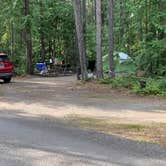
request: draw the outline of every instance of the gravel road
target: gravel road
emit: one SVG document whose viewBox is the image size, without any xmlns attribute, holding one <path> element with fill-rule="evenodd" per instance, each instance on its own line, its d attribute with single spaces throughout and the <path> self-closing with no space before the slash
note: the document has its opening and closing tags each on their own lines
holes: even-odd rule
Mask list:
<svg viewBox="0 0 166 166">
<path fill-rule="evenodd" d="M 165 100 L 158 100 L 155 105 L 153 100 L 146 99 L 145 102 L 148 105 L 141 105 L 141 98 L 137 103 L 133 101 L 137 100 L 131 97 L 131 103 L 127 107 L 126 100 L 119 99 L 124 105 L 124 109 L 114 101 L 111 105 L 106 98 L 102 100 L 105 104 L 105 110 L 103 105 L 97 102 L 101 101 L 96 95 L 92 97 L 89 91 L 80 89 L 75 92 L 72 85 L 74 80 L 73 77 L 63 78 L 40 78 L 32 77 L 21 80 L 16 80 L 10 84 L 1 84 L 0 87 L 1 91 L 0 104 L 0 166 L 82 166 L 130 166 L 166 166 L 166 148 L 153 144 L 128 140 L 117 136 L 103 134 L 92 131 L 66 126 L 59 121 L 59 119 L 67 114 L 76 113 L 76 112 L 88 114 L 93 114 L 98 112 L 99 115 L 114 113 L 120 111 L 125 117 L 125 112 L 137 112 L 151 113 L 151 119 L 153 119 L 153 113 L 156 114 L 158 121 L 164 121 L 164 108 Z M 163 116 L 159 118 L 160 111 L 163 115 Z M 150 120 L 148 118 L 144 120 Z"/>
</svg>

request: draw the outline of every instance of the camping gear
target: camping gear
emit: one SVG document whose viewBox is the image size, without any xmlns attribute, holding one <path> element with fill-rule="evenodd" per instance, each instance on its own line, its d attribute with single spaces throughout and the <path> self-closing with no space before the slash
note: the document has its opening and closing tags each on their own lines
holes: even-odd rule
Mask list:
<svg viewBox="0 0 166 166">
<path fill-rule="evenodd" d="M 61 56 L 56 56 L 54 62 L 55 60 L 55 65 L 62 65 L 62 60 Z"/>
<path fill-rule="evenodd" d="M 36 69 L 41 72 L 42 71 L 46 70 L 47 69 L 46 64 L 45 62 L 37 62 L 36 65 Z"/>
</svg>

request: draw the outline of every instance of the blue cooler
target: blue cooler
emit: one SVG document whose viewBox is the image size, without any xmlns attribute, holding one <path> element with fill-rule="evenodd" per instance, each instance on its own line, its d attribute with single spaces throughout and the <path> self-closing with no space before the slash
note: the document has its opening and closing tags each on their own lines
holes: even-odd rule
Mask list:
<svg viewBox="0 0 166 166">
<path fill-rule="evenodd" d="M 36 63 L 36 68 L 39 72 L 40 71 L 46 70 L 46 63 L 44 62 L 40 62 Z"/>
</svg>

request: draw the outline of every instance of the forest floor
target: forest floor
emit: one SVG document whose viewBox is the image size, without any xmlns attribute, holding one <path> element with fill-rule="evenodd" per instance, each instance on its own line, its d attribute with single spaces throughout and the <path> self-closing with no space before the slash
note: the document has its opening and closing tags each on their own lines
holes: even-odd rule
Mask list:
<svg viewBox="0 0 166 166">
<path fill-rule="evenodd" d="M 84 83 L 76 81 L 75 77 L 62 77 L 52 78 L 27 76 L 23 78 L 15 78 L 11 84 L 0 84 L 0 103 L 1 111 L 9 116 L 13 115 L 28 117 L 39 117 L 43 120 L 74 126 L 76 127 L 89 129 L 109 134 L 118 135 L 130 139 L 151 142 L 166 146 L 166 99 L 164 98 L 153 96 L 137 96 L 124 89 L 117 90 L 109 88 L 108 85 L 103 85 L 92 82 Z"/>
</svg>

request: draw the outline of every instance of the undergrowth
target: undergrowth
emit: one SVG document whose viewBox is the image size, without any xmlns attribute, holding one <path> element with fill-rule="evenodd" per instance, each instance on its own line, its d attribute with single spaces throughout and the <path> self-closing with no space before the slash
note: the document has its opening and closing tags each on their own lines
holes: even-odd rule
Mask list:
<svg viewBox="0 0 166 166">
<path fill-rule="evenodd" d="M 148 77 L 150 78 L 137 77 L 133 75 L 128 75 L 130 76 L 117 76 L 114 78 L 106 78 L 98 81 L 103 84 L 107 84 L 111 85 L 112 88 L 126 88 L 131 89 L 134 93 L 138 94 L 147 95 L 155 95 L 166 96 L 166 79 L 165 77 L 153 78 Z M 140 82 L 142 80 L 146 82 L 146 83 L 145 87 L 141 87 Z"/>
</svg>

